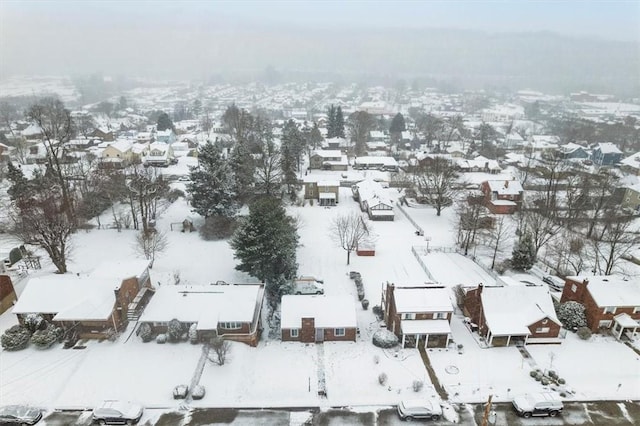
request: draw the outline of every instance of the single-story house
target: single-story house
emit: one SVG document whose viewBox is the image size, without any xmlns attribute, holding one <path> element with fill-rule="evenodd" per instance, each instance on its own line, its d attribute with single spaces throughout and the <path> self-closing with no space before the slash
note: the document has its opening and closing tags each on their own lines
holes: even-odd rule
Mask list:
<svg viewBox="0 0 640 426">
<path fill-rule="evenodd" d="M 364 169 L 377 169 L 387 171 L 398 171 L 399 169 L 397 161 L 393 157 L 383 156 L 364 156 L 362 157 L 355 157 L 353 164 L 353 168 L 357 170 Z"/>
<path fill-rule="evenodd" d="M 428 283 L 416 285 L 409 285 L 397 286 L 391 283 L 387 283 L 386 288 L 383 288 L 381 304 L 384 310 L 384 318 L 387 329 L 395 333 L 402 342 L 403 347 L 447 347 L 451 336 L 450 322 L 453 314 L 453 306 L 451 302 L 449 290 L 443 286 Z"/>
<path fill-rule="evenodd" d="M 132 260 L 124 262 L 116 262 L 102 265 L 87 274 L 59 274 L 30 278 L 13 308 L 12 313 L 16 314 L 21 323 L 28 314 L 38 314 L 47 320 L 67 331 L 75 331 L 79 338 L 106 338 L 110 332 L 123 330 L 127 325 L 131 315 L 136 315 L 152 295 L 151 283 L 148 266 L 149 260 Z"/>
<path fill-rule="evenodd" d="M 481 284 L 466 292 L 464 302 L 464 313 L 477 328 L 479 333 L 490 346 L 505 346 L 532 343 L 560 343 L 558 337 L 562 326 L 556 315 L 554 305 L 547 286 L 531 286 L 523 284 L 516 285 L 489 287 Z"/>
<path fill-rule="evenodd" d="M 164 167 L 168 167 L 172 162 L 174 158 L 174 152 L 172 146 L 164 142 L 154 142 L 149 145 L 149 149 L 146 156 L 144 156 L 143 163 L 144 166 Z"/>
<path fill-rule="evenodd" d="M 609 275 L 584 277 L 572 276 L 566 278 L 561 300 L 561 304 L 567 301 L 575 301 L 585 305 L 587 325 L 593 332 L 597 332 L 601 329 L 612 329 L 615 336 L 620 338 L 624 335 L 634 334 L 640 327 L 640 282 L 636 279 L 629 279 L 613 275 Z"/>
<path fill-rule="evenodd" d="M 355 303 L 352 297 L 347 295 L 336 296 L 314 295 L 286 295 L 282 297 L 281 310 L 281 337 L 283 341 L 298 341 L 308 343 L 328 341 L 355 341 L 357 333 L 357 324 Z"/>
<path fill-rule="evenodd" d="M 395 217 L 392 201 L 385 195 L 382 185 L 378 182 L 371 179 L 367 179 L 352 185 L 352 191 L 353 197 L 360 205 L 361 211 L 366 212 L 371 220 L 384 220 L 393 221 Z"/>
<path fill-rule="evenodd" d="M 195 323 L 199 340 L 205 341 L 217 336 L 222 336 L 226 339 L 245 343 L 255 347 L 258 342 L 262 328 L 261 319 L 261 312 L 264 296 L 264 284 L 228 284 L 219 282 L 211 285 L 170 285 L 160 286 L 156 289 L 156 293 L 140 317 L 139 322 L 149 324 L 154 333 L 166 333 L 169 321 L 176 319 L 188 327 Z"/>
</svg>

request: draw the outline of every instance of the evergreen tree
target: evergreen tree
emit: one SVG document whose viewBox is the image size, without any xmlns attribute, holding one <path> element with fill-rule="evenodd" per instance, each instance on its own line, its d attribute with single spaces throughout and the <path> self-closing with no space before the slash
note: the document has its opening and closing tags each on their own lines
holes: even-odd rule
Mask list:
<svg viewBox="0 0 640 426">
<path fill-rule="evenodd" d="M 198 165 L 190 168 L 191 181 L 187 186 L 187 190 L 191 195 L 191 204 L 195 212 L 205 217 L 216 216 L 233 217 L 238 210 L 236 193 L 234 189 L 233 173 L 227 161 L 223 158 L 220 148 L 209 141 L 198 149 Z"/>
<path fill-rule="evenodd" d="M 297 185 L 297 173 L 300 169 L 302 158 L 302 154 L 305 147 L 305 141 L 302 134 L 293 120 L 289 120 L 285 125 L 282 132 L 281 145 L 281 155 L 280 162 L 283 174 L 284 182 L 287 186 L 288 192 L 293 199 L 295 196 L 295 189 Z"/>
<path fill-rule="evenodd" d="M 288 280 L 292 279 L 297 275 L 296 250 L 299 238 L 294 220 L 286 215 L 286 212 L 280 200 L 272 197 L 264 197 L 255 201 L 249 208 L 249 214 L 241 223 L 230 240 L 230 245 L 235 251 L 234 257 L 240 261 L 235 269 L 248 273 L 266 283 L 268 297 L 270 301 L 279 300 L 281 294 L 278 287 L 282 283 L 280 276 Z"/>
<path fill-rule="evenodd" d="M 158 116 L 157 125 L 157 130 L 159 131 L 170 130 L 168 129 L 173 130 L 174 128 L 173 124 L 168 114 L 164 112 L 163 112 Z"/>
<path fill-rule="evenodd" d="M 345 122 L 341 106 L 338 106 L 335 115 L 335 136 L 338 137 L 345 138 Z"/>
<path fill-rule="evenodd" d="M 389 128 L 389 132 L 391 139 L 391 145 L 398 145 L 400 141 L 402 136 L 402 132 L 406 130 L 406 126 L 404 118 L 401 113 L 397 113 L 392 120 Z"/>
<path fill-rule="evenodd" d="M 513 249 L 512 256 L 512 260 L 511 260 L 513 269 L 525 271 L 531 268 L 535 262 L 535 248 L 530 233 L 525 233 Z"/>
<path fill-rule="evenodd" d="M 327 113 L 327 138 L 333 138 L 337 136 L 336 115 L 336 108 L 332 105 L 328 108 Z"/>
<path fill-rule="evenodd" d="M 323 140 L 322 134 L 321 133 L 318 127 L 317 123 L 314 122 L 313 128 L 311 129 L 310 136 L 310 146 L 314 149 L 318 149 Z"/>
<path fill-rule="evenodd" d="M 251 194 L 251 189 L 255 182 L 255 162 L 245 143 L 241 142 L 236 142 L 231 152 L 229 160 L 234 179 L 234 189 L 241 201 Z"/>
<path fill-rule="evenodd" d="M 568 301 L 559 305 L 557 309 L 557 317 L 565 328 L 571 330 L 575 330 L 580 327 L 583 327 L 587 325 L 585 306 L 575 301 Z"/>
</svg>

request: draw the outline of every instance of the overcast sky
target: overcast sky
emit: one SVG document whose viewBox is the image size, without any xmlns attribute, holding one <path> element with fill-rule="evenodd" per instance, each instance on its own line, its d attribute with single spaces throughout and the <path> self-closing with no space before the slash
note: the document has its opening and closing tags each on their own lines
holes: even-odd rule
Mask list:
<svg viewBox="0 0 640 426">
<path fill-rule="evenodd" d="M 203 75 L 214 67 L 241 68 L 264 68 L 274 58 L 273 66 L 290 67 L 297 59 L 291 58 L 291 52 L 330 51 L 335 44 L 351 44 L 341 59 L 349 59 L 353 52 L 361 53 L 353 43 L 362 42 L 362 64 L 367 64 L 365 55 L 381 57 L 384 53 L 375 51 L 375 38 L 380 36 L 381 46 L 388 42 L 387 33 L 399 37 L 408 34 L 393 29 L 456 29 L 479 31 L 490 34 L 548 32 L 571 37 L 629 42 L 640 45 L 640 1 L 594 1 L 582 0 L 528 1 L 524 0 L 494 1 L 206 1 L 60 1 L 0 0 L 0 78 L 16 74 L 67 74 L 92 72 L 150 74 L 164 67 L 176 76 L 201 66 Z M 299 63 L 317 68 L 313 57 L 301 57 Z M 404 40 L 398 49 L 416 47 Z"/>
</svg>

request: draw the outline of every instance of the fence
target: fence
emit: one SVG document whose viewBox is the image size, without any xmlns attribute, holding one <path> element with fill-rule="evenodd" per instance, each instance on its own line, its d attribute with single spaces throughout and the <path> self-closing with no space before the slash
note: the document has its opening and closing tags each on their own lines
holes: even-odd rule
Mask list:
<svg viewBox="0 0 640 426">
<path fill-rule="evenodd" d="M 422 227 L 418 225 L 415 221 L 404 209 L 401 204 L 402 203 L 397 203 L 396 206 L 404 215 L 416 229 L 420 234 L 420 235 L 424 235 L 424 231 Z"/>
</svg>

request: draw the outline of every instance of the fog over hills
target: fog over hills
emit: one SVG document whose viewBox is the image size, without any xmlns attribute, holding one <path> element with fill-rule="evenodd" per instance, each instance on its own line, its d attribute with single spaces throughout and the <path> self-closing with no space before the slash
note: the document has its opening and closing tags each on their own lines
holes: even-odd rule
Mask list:
<svg viewBox="0 0 640 426">
<path fill-rule="evenodd" d="M 411 27 L 404 28 L 337 25 L 333 26 L 307 25 L 303 22 L 289 23 L 217 18 L 181 19 L 178 12 L 175 20 L 152 19 L 141 13 L 124 14 L 116 19 L 97 10 L 83 21 L 58 13 L 30 15 L 11 9 L 3 21 L 0 40 L 0 79 L 19 74 L 34 75 L 78 75 L 96 73 L 134 77 L 208 80 L 213 75 L 227 79 L 256 78 L 270 65 L 285 79 L 338 79 L 385 78 L 389 81 L 419 77 L 432 79 L 459 89 L 494 87 L 513 89 L 529 88 L 556 93 L 584 90 L 611 93 L 627 98 L 640 95 L 640 37 L 616 41 L 597 36 L 570 35 L 547 31 L 525 32 Z"/>
</svg>

